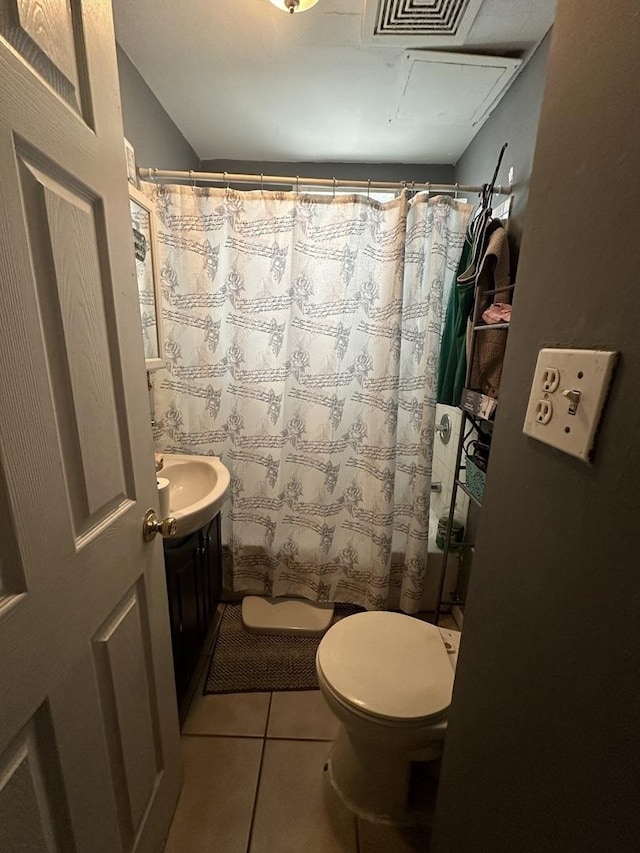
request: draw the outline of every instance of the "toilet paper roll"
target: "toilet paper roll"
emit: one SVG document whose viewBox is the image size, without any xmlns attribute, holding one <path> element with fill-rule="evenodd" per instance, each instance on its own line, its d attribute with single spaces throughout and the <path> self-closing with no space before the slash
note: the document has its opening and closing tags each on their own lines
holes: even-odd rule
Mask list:
<svg viewBox="0 0 640 853">
<path fill-rule="evenodd" d="M 160 519 L 162 520 L 168 517 L 170 512 L 170 481 L 165 478 L 157 478 L 157 483 L 159 499 L 159 509 Z"/>
</svg>

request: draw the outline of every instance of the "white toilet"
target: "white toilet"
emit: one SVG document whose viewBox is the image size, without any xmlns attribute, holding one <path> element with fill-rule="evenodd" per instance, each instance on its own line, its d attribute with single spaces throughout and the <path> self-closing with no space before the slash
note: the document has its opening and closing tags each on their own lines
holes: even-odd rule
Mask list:
<svg viewBox="0 0 640 853">
<path fill-rule="evenodd" d="M 322 638 L 316 656 L 316 668 L 320 688 L 329 706 L 342 724 L 327 767 L 332 786 L 350 809 L 369 821 L 388 823 L 407 824 L 428 820 L 433 801 L 427 796 L 422 806 L 413 801 L 416 767 L 430 767 L 415 763 L 436 761 L 441 755 L 452 691 L 460 634 L 402 614 L 387 612 L 365 612 L 348 617 L 334 624 Z"/>
</svg>

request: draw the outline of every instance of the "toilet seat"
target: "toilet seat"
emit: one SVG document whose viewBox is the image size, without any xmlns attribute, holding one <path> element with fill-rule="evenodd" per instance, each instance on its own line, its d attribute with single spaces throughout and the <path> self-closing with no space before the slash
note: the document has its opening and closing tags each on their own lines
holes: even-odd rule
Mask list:
<svg viewBox="0 0 640 853">
<path fill-rule="evenodd" d="M 333 625 L 322 639 L 317 652 L 317 668 L 325 687 L 340 704 L 361 715 L 399 724 L 435 723 L 444 718 L 450 704 L 454 677 L 453 669 L 439 629 L 431 624 L 402 614 L 386 612 L 366 612 L 345 618 Z"/>
</svg>

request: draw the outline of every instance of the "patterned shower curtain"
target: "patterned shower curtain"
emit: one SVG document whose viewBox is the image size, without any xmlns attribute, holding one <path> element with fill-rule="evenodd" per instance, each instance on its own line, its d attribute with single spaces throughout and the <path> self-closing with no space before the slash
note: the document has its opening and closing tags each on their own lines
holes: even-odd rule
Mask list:
<svg viewBox="0 0 640 853">
<path fill-rule="evenodd" d="M 223 517 L 223 533 L 233 588 L 261 594 L 358 603 L 371 610 L 395 606 L 411 613 L 420 609 L 426 566 L 437 369 L 443 312 L 459 258 L 471 207 L 446 197 L 402 196 L 384 204 L 359 196 L 332 197 L 269 192 L 151 185 L 147 189 L 157 206 L 166 367 L 154 375 L 157 447 L 166 451 L 219 455 L 231 472 L 231 498 Z"/>
</svg>

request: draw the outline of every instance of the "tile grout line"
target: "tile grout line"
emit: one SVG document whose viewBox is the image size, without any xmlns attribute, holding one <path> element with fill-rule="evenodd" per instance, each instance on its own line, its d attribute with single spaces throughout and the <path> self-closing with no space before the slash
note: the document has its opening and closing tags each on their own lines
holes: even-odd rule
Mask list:
<svg viewBox="0 0 640 853">
<path fill-rule="evenodd" d="M 300 742 L 327 743 L 334 743 L 335 738 L 310 737 L 274 736 L 268 736 L 266 740 L 273 741 Z"/>
<path fill-rule="evenodd" d="M 182 732 L 180 736 L 187 738 L 220 738 L 243 739 L 264 740 L 264 735 L 246 734 L 223 733 L 209 732 Z"/>
<path fill-rule="evenodd" d="M 273 691 L 271 691 L 269 697 L 269 701 L 265 723 L 264 734 L 263 736 L 266 741 L 267 735 L 269 727 L 270 717 L 273 699 Z"/>
<path fill-rule="evenodd" d="M 250 827 L 247 842 L 246 853 L 250 853 L 250 849 L 252 844 L 255 819 L 262 775 L 267 739 L 266 734 L 268 729 L 273 693 L 271 692 L 269 697 L 269 701 L 265 723 L 264 734 L 262 738 L 262 746 L 254 799 L 251 817 Z"/>
<path fill-rule="evenodd" d="M 182 732 L 181 736 L 187 738 L 219 738 L 242 739 L 277 741 L 296 742 L 333 743 L 335 739 L 327 737 L 305 737 L 269 736 L 250 734 L 203 732 L 199 733 L 193 732 Z"/>
</svg>

